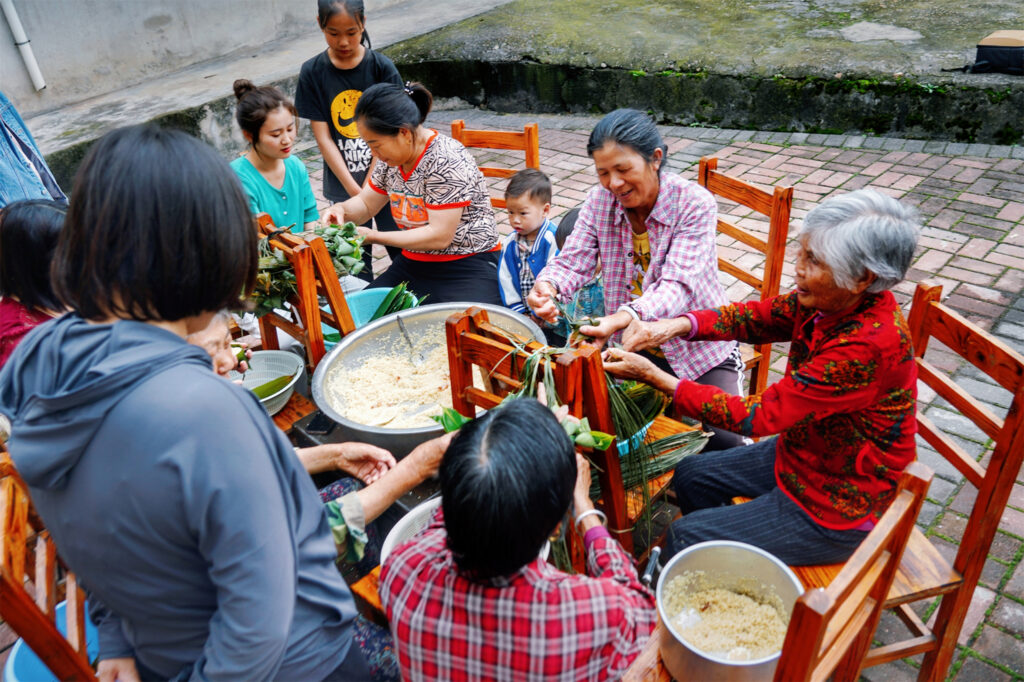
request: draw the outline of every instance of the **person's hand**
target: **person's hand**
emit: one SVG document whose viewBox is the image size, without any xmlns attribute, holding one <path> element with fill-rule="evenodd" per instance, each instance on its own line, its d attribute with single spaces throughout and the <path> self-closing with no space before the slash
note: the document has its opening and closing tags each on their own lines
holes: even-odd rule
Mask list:
<svg viewBox="0 0 1024 682">
<path fill-rule="evenodd" d="M 578 452 L 576 452 L 577 474 L 573 495 L 573 500 L 576 516 L 583 512 L 595 508 L 590 498 L 591 474 L 589 461 Z"/>
<path fill-rule="evenodd" d="M 321 220 L 325 225 L 334 224 L 340 225 L 344 224 L 345 213 L 341 203 L 335 203 L 323 211 L 321 215 Z"/>
<path fill-rule="evenodd" d="M 364 226 L 357 226 L 356 230 L 357 230 L 358 235 L 362 237 L 364 244 L 372 244 L 374 243 L 373 239 L 376 234 L 375 230 L 368 228 Z"/>
<path fill-rule="evenodd" d="M 668 395 L 674 395 L 679 382 L 677 378 L 659 368 L 650 360 L 635 353 L 627 352 L 617 348 L 608 348 L 602 355 L 604 369 L 613 376 L 620 379 L 630 379 L 642 381 L 660 390 Z"/>
<path fill-rule="evenodd" d="M 455 431 L 425 442 L 416 447 L 403 461 L 416 468 L 418 476 L 421 482 L 432 476 L 436 475 L 444 454 L 457 431 Z"/>
<path fill-rule="evenodd" d="M 140 682 L 140 679 L 134 658 L 130 657 L 122 658 L 110 658 L 99 661 L 97 668 L 97 677 L 100 682 Z"/>
<path fill-rule="evenodd" d="M 684 318 L 650 321 L 632 320 L 623 332 L 622 339 L 622 348 L 627 351 L 638 351 L 647 349 L 656 348 L 674 337 L 688 334 L 691 328 L 689 318 Z"/>
<path fill-rule="evenodd" d="M 557 295 L 555 287 L 550 283 L 546 281 L 536 281 L 533 286 L 527 297 L 526 303 L 536 316 L 552 324 L 556 324 L 559 313 L 554 301 Z"/>
<path fill-rule="evenodd" d="M 621 310 L 611 315 L 597 318 L 597 325 L 582 325 L 579 330 L 580 333 L 593 338 L 595 343 L 600 347 L 604 345 L 611 336 L 618 331 L 627 327 L 634 318 L 627 312 Z"/>
<path fill-rule="evenodd" d="M 336 469 L 344 471 L 369 484 L 377 480 L 396 465 L 396 461 L 390 452 L 384 449 L 367 443 L 348 442 L 336 444 L 326 444 L 319 446 L 328 450 L 327 454 L 333 461 Z"/>
</svg>

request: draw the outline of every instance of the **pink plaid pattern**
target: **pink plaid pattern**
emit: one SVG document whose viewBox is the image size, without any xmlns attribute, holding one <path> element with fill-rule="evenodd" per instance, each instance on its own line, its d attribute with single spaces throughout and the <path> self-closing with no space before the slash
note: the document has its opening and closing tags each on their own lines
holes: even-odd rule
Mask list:
<svg viewBox="0 0 1024 682">
<path fill-rule="evenodd" d="M 633 561 L 617 542 L 609 537 L 598 537 L 588 551 L 588 572 L 592 577 L 565 574 L 539 558 L 508 578 L 475 583 L 461 576 L 447 547 L 442 512 L 437 511 L 428 529 L 397 549 L 382 568 L 380 592 L 395 641 L 404 680 L 563 680 L 567 682 L 618 679 L 638 654 L 658 621 L 652 594 L 639 583 Z"/>
<path fill-rule="evenodd" d="M 550 281 L 557 287 L 563 300 L 570 300 L 571 294 L 593 278 L 599 255 L 602 266 L 606 309 L 610 314 L 626 304 L 636 311 L 643 321 L 679 317 L 690 311 L 719 307 L 726 303 L 724 291 L 718 279 L 716 245 L 717 204 L 707 190 L 672 173 L 661 175 L 658 198 L 646 222 L 651 250 L 651 262 L 642 286 L 643 295 L 634 301 L 630 300 L 633 267 L 631 229 L 624 210 L 612 193 L 600 186 L 591 190 L 572 232 L 558 256 L 540 272 L 536 279 Z M 676 337 L 660 347 L 679 378 L 695 379 L 725 360 L 735 344 L 729 342 L 689 342 Z"/>
</svg>

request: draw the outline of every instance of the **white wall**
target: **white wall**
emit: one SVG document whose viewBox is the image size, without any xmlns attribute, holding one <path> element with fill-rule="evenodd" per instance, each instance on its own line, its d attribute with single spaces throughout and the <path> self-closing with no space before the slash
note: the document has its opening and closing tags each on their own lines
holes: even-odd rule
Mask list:
<svg viewBox="0 0 1024 682">
<path fill-rule="evenodd" d="M 0 12 L 0 89 L 14 102 L 23 116 L 46 111 L 103 94 L 222 55 L 258 47 L 270 40 L 308 35 L 319 30 L 316 21 L 316 0 L 13 0 L 48 87 L 40 92 L 34 90 L 7 23 Z M 384 5 L 396 4 L 397 0 L 367 0 L 367 14 Z"/>
</svg>

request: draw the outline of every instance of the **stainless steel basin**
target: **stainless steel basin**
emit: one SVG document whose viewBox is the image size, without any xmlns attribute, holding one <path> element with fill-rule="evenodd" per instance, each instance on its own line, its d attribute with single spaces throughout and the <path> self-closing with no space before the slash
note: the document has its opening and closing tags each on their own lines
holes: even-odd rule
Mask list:
<svg viewBox="0 0 1024 682">
<path fill-rule="evenodd" d="M 429 305 L 392 314 L 367 325 L 346 336 L 321 360 L 314 373 L 312 383 L 312 396 L 317 407 L 338 424 L 337 430 L 344 439 L 374 444 L 389 450 L 397 458 L 403 457 L 421 443 L 442 434 L 440 425 L 403 429 L 392 429 L 361 424 L 343 416 L 338 408 L 344 406 L 332 405 L 325 389 L 325 380 L 331 369 L 356 370 L 366 357 L 379 353 L 406 353 L 407 346 L 398 325 L 399 315 L 405 325 L 411 338 L 415 341 L 426 334 L 436 334 L 443 340 L 445 320 L 451 315 L 474 306 L 486 310 L 492 324 L 505 330 L 543 342 L 544 338 L 541 329 L 530 319 L 508 309 L 492 305 L 467 302 L 452 302 Z"/>
</svg>

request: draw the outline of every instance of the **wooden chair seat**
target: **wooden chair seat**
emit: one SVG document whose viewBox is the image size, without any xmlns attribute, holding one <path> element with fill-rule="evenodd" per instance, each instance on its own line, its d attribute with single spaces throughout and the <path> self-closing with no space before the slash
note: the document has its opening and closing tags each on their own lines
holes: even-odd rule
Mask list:
<svg viewBox="0 0 1024 682">
<path fill-rule="evenodd" d="M 885 603 L 885 608 L 894 608 L 899 605 L 933 597 L 950 592 L 962 584 L 962 576 L 957 572 L 919 529 L 915 528 L 911 534 L 904 555 Z M 824 565 L 791 566 L 806 588 L 828 587 L 846 564 L 837 563 Z"/>
</svg>

